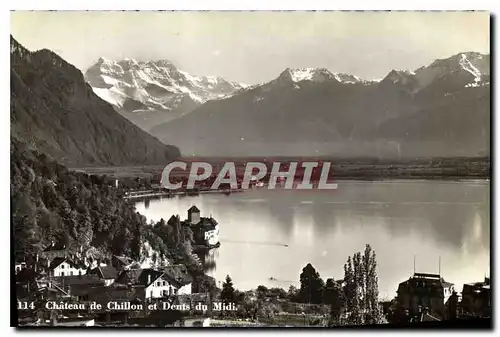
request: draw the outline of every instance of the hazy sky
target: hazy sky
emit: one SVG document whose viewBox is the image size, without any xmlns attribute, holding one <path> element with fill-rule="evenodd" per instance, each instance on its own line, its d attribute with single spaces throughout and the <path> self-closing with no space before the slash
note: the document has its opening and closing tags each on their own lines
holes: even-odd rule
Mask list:
<svg viewBox="0 0 500 337">
<path fill-rule="evenodd" d="M 85 70 L 101 56 L 111 59 L 133 58 L 139 60 L 169 59 L 179 68 L 196 75 L 218 75 L 228 79 L 250 84 L 271 80 L 276 77 L 286 68 L 323 67 L 335 72 L 348 72 L 367 79 L 384 77 L 391 69 L 414 69 L 427 64 L 437 58 L 444 58 L 463 51 L 476 51 L 489 53 L 489 13 L 485 12 L 144 12 L 11 12 L 11 32 L 16 39 L 27 48 L 33 50 L 49 48 L 80 69 Z"/>
</svg>

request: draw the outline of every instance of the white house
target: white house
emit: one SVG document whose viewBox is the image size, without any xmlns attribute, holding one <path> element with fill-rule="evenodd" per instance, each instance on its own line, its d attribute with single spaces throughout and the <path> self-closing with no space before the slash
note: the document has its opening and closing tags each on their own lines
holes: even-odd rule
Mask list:
<svg viewBox="0 0 500 337">
<path fill-rule="evenodd" d="M 68 259 L 60 257 L 56 257 L 51 263 L 49 267 L 51 276 L 59 277 L 60 276 L 68 276 L 85 275 L 87 270 L 85 265 L 75 263 Z"/>
<path fill-rule="evenodd" d="M 188 274 L 185 266 L 181 265 L 175 265 L 173 266 L 168 266 L 162 270 L 148 269 L 142 269 L 126 270 L 122 271 L 115 281 L 115 283 L 126 284 L 143 285 L 145 288 L 145 298 L 148 299 L 162 298 L 168 296 L 187 294 L 191 294 L 192 290 L 192 277 Z"/>
<path fill-rule="evenodd" d="M 169 279 L 168 275 L 164 274 L 147 285 L 145 290 L 146 294 L 146 298 L 161 298 L 166 296 L 177 295 L 182 295 L 191 294 L 192 288 L 192 283 L 184 284 L 178 284 L 180 283 Z"/>
<path fill-rule="evenodd" d="M 208 244 L 212 246 L 218 244 L 219 242 L 219 227 L 218 223 L 214 220 L 212 218 L 213 222 L 212 227 L 208 226 L 207 225 L 206 230 L 204 234 L 205 236 L 205 240 Z"/>
</svg>

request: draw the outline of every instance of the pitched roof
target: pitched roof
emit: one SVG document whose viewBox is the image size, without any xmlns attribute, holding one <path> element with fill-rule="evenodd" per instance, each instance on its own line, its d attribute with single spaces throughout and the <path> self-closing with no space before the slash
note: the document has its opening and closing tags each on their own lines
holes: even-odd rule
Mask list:
<svg viewBox="0 0 500 337">
<path fill-rule="evenodd" d="M 178 288 L 193 282 L 193 278 L 187 271 L 186 265 L 174 265 L 163 268 L 161 271 L 149 268 L 145 269 L 134 269 L 122 271 L 114 283 L 123 284 L 142 285 L 147 287 L 161 277 L 163 278 L 173 285 Z"/>
<path fill-rule="evenodd" d="M 128 257 L 124 256 L 119 256 L 113 255 L 113 259 L 114 258 L 120 263 L 124 265 L 128 265 L 134 262 L 134 260 Z"/>
<path fill-rule="evenodd" d="M 53 280 L 60 284 L 61 285 L 66 285 L 64 286 L 71 285 L 104 285 L 104 281 L 100 279 L 97 275 L 77 275 L 75 276 L 65 276 L 53 277 Z"/>
<path fill-rule="evenodd" d="M 105 265 L 107 266 L 99 266 L 93 269 L 88 273 L 93 274 L 99 274 L 102 278 L 107 279 L 114 279 L 118 276 L 118 272 L 117 269 L 110 265 Z"/>
<path fill-rule="evenodd" d="M 122 271 L 116 280 L 116 283 L 124 284 L 143 285 L 146 287 L 155 282 L 159 277 L 163 275 L 163 272 L 147 268 L 149 269 L 134 269 L 126 270 Z"/>
<path fill-rule="evenodd" d="M 53 259 L 49 267 L 50 269 L 54 269 L 64 262 L 67 262 L 71 267 L 81 269 L 86 269 L 86 266 L 81 263 L 77 262 L 74 262 L 66 258 L 61 257 L 57 257 Z"/>
<path fill-rule="evenodd" d="M 99 267 L 101 271 L 104 278 L 107 279 L 113 279 L 117 277 L 118 273 L 118 272 L 113 266 L 109 265 L 105 266 L 103 266 Z"/>
<path fill-rule="evenodd" d="M 414 276 L 405 281 L 400 283 L 398 288 L 398 292 L 403 291 L 407 292 L 408 291 L 426 291 L 434 293 L 436 295 L 443 296 L 443 289 L 453 286 L 453 283 L 447 282 L 441 277 L 439 275 L 431 274 L 423 274 L 415 273 Z"/>
<path fill-rule="evenodd" d="M 104 304 L 104 309 L 106 304 L 112 301 L 124 301 L 135 302 L 140 303 L 144 296 L 144 286 L 134 287 L 130 287 L 114 284 L 106 287 L 105 286 L 99 287 L 94 288 L 89 291 L 89 297 L 99 303 Z"/>
<path fill-rule="evenodd" d="M 163 272 L 152 269 L 143 269 L 142 273 L 140 275 L 138 280 L 140 285 L 141 284 L 146 286 L 146 287 L 153 283 L 159 278 L 163 275 Z"/>
<path fill-rule="evenodd" d="M 179 219 L 176 217 L 178 216 L 172 215 L 167 222 L 167 224 L 171 225 L 176 224 Z"/>
<path fill-rule="evenodd" d="M 442 321 L 438 318 L 433 316 L 428 313 L 422 313 L 421 320 L 421 322 L 427 322 L 438 321 Z"/>
<path fill-rule="evenodd" d="M 188 209 L 188 212 L 192 213 L 193 212 L 200 213 L 200 211 L 194 204 L 192 207 Z"/>
</svg>

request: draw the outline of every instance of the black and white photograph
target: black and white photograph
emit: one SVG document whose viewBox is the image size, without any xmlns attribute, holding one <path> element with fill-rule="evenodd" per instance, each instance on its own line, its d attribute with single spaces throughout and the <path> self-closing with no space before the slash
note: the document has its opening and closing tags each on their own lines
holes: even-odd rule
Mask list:
<svg viewBox="0 0 500 337">
<path fill-rule="evenodd" d="M 14 10 L 10 12 L 10 162 L 10 212 L 11 325 L 19 328 L 205 328 L 290 328 L 492 329 L 492 241 L 491 182 L 492 115 L 490 42 L 494 16 L 486 11 L 309 11 Z"/>
</svg>

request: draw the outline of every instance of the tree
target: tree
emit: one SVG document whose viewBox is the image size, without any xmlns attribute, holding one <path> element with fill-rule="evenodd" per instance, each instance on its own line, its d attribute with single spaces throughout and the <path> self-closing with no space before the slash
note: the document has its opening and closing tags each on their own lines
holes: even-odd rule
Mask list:
<svg viewBox="0 0 500 337">
<path fill-rule="evenodd" d="M 321 279 L 319 274 L 310 263 L 304 267 L 300 276 L 300 280 L 301 286 L 299 293 L 299 298 L 300 302 L 317 304 L 322 303 L 323 299 L 324 281 Z"/>
<path fill-rule="evenodd" d="M 379 297 L 378 284 L 378 278 L 376 269 L 377 267 L 376 259 L 376 255 L 371 246 L 367 244 L 365 248 L 363 259 L 364 268 L 365 272 L 365 316 L 365 324 L 376 324 L 381 323 L 383 319 L 383 315 L 380 309 L 378 295 Z"/>
<path fill-rule="evenodd" d="M 268 294 L 268 288 L 266 287 L 267 286 L 259 285 L 256 290 L 258 300 L 259 299 L 264 299 Z"/>
<path fill-rule="evenodd" d="M 229 302 L 233 302 L 235 297 L 235 289 L 234 289 L 232 280 L 229 275 L 227 275 L 222 287 L 221 296 L 222 301 L 226 303 Z"/>
<path fill-rule="evenodd" d="M 345 276 L 344 277 L 344 290 L 346 309 L 348 316 L 348 322 L 351 324 L 375 324 L 383 322 L 383 315 L 380 309 L 378 298 L 378 279 L 376 269 L 377 266 L 375 253 L 369 245 L 366 245 L 363 257 L 359 251 L 349 258 L 344 267 Z"/>
<path fill-rule="evenodd" d="M 291 302 L 297 301 L 298 295 L 299 295 L 299 291 L 295 286 L 291 285 L 290 286 L 287 295 L 288 300 L 293 301 Z"/>
<path fill-rule="evenodd" d="M 344 307 L 344 294 L 341 285 L 332 278 L 329 278 L 326 283 L 325 287 L 324 296 L 324 303 L 330 306 L 331 325 L 339 325 L 342 308 Z"/>
</svg>

